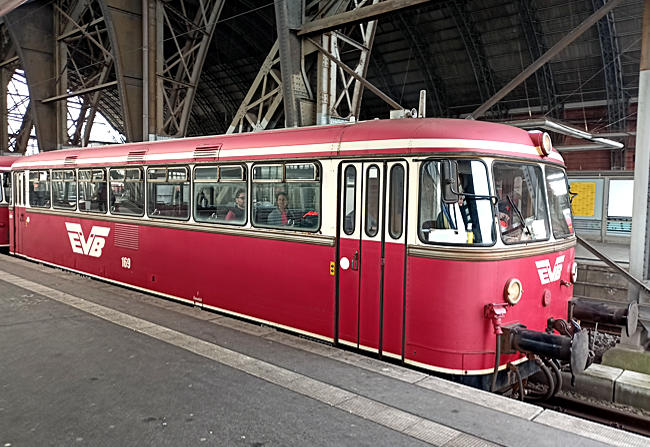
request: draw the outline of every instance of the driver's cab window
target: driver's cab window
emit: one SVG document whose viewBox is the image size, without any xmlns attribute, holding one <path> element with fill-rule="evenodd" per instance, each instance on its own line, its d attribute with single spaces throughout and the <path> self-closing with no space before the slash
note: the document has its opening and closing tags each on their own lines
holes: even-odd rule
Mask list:
<svg viewBox="0 0 650 447">
<path fill-rule="evenodd" d="M 420 174 L 419 223 L 418 227 L 420 240 L 425 243 L 433 243 L 468 245 L 492 245 L 495 239 L 487 169 L 485 164 L 478 160 L 431 160 L 423 163 Z M 443 179 L 442 163 L 453 163 L 456 168 L 456 178 L 452 188 L 453 194 L 449 200 L 445 200 L 442 186 L 448 179 Z"/>
<path fill-rule="evenodd" d="M 495 162 L 493 166 L 495 186 L 495 194 L 497 198 L 497 214 L 501 236 L 504 243 L 509 244 L 545 240 L 549 238 L 549 226 L 545 196 L 544 180 L 540 166 L 531 164 Z"/>
</svg>

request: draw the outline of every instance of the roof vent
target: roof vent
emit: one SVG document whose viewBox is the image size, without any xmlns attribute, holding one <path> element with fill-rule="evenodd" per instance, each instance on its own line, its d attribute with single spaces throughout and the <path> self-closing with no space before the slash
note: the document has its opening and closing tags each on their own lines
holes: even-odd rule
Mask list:
<svg viewBox="0 0 650 447">
<path fill-rule="evenodd" d="M 193 155 L 194 158 L 196 159 L 217 158 L 221 145 L 216 146 L 202 147 L 195 148 Z"/>
<path fill-rule="evenodd" d="M 127 158 L 127 162 L 143 162 L 145 158 L 146 150 L 142 150 L 144 151 L 132 151 L 128 153 Z"/>
<path fill-rule="evenodd" d="M 72 166 L 76 165 L 76 160 L 78 156 L 76 155 L 72 155 L 74 156 L 67 156 L 64 161 L 64 166 Z"/>
</svg>

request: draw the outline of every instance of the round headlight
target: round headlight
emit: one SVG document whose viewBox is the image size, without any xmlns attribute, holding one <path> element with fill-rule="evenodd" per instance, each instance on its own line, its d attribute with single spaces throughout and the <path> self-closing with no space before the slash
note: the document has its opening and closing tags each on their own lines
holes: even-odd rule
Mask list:
<svg viewBox="0 0 650 447">
<path fill-rule="evenodd" d="M 548 133 L 535 130 L 529 131 L 529 135 L 540 156 L 547 156 L 551 153 L 552 149 L 552 142 L 549 134 Z"/>
<path fill-rule="evenodd" d="M 504 297 L 506 301 L 511 305 L 515 305 L 520 301 L 523 291 L 521 281 L 515 278 L 511 278 L 506 282 L 504 290 Z"/>
<path fill-rule="evenodd" d="M 573 262 L 572 266 L 571 275 L 571 279 L 574 284 L 577 282 L 578 272 L 578 266 L 577 262 Z"/>
</svg>

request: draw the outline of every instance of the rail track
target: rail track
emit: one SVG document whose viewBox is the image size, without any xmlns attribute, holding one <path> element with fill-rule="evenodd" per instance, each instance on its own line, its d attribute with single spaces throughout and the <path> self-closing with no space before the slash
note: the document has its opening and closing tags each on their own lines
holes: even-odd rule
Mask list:
<svg viewBox="0 0 650 447">
<path fill-rule="evenodd" d="M 548 401 L 537 404 L 545 408 L 571 415 L 627 431 L 645 436 L 650 436 L 650 417 L 610 406 L 605 403 L 601 403 L 588 400 L 579 399 L 563 393 L 560 393 Z"/>
</svg>

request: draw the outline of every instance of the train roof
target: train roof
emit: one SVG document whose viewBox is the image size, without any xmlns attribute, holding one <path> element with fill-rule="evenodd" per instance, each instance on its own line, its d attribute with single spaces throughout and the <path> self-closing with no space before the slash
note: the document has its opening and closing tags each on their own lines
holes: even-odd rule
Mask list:
<svg viewBox="0 0 650 447">
<path fill-rule="evenodd" d="M 20 159 L 20 155 L 10 155 L 6 156 L 0 156 L 0 170 L 9 170 L 13 163 L 19 159 Z"/>
<path fill-rule="evenodd" d="M 418 119 L 377 120 L 345 124 L 273 130 L 253 133 L 210 136 L 104 146 L 79 149 L 69 149 L 46 152 L 24 158 L 13 164 L 14 169 L 137 164 L 156 164 L 177 162 L 263 160 L 290 158 L 302 158 L 307 159 L 352 156 L 428 155 L 436 153 L 477 153 L 486 155 L 520 157 L 563 164 L 562 157 L 554 148 L 548 156 L 542 156 L 531 137 L 531 132 L 503 124 L 468 120 L 427 118 Z"/>
</svg>

